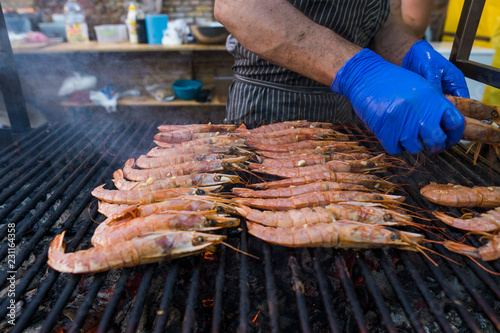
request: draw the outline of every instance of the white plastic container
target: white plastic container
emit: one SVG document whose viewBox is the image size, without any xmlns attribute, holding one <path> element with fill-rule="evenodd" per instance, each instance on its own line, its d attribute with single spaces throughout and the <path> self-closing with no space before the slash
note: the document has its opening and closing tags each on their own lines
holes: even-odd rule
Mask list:
<svg viewBox="0 0 500 333">
<path fill-rule="evenodd" d="M 125 24 L 116 24 L 112 25 L 105 25 L 95 26 L 94 28 L 96 32 L 97 41 L 102 44 L 109 43 L 114 43 L 127 41 L 127 28 Z"/>
<path fill-rule="evenodd" d="M 76 0 L 69 0 L 64 4 L 64 9 L 66 24 L 65 23 L 66 37 L 68 42 L 89 42 L 88 26 L 85 20 L 85 16 L 84 12 L 82 8 Z"/>
</svg>

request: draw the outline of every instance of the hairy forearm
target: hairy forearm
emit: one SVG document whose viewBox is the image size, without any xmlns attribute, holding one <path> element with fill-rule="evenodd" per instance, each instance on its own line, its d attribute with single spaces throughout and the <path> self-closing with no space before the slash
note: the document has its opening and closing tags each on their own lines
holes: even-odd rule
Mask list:
<svg viewBox="0 0 500 333">
<path fill-rule="evenodd" d="M 332 83 L 337 73 L 348 59 L 349 59 L 362 49 L 344 39 L 330 30 L 315 23 L 287 2 L 283 0 L 215 0 L 215 18 L 224 25 L 238 40 L 245 48 L 274 64 L 284 67 L 327 85 Z"/>
<path fill-rule="evenodd" d="M 400 66 L 405 55 L 414 43 L 418 41 L 419 39 L 410 27 L 403 22 L 401 10 L 401 0 L 391 0 L 391 11 L 388 18 L 375 37 L 374 42 L 372 47 L 376 53 L 380 55 L 386 60 Z"/>
</svg>

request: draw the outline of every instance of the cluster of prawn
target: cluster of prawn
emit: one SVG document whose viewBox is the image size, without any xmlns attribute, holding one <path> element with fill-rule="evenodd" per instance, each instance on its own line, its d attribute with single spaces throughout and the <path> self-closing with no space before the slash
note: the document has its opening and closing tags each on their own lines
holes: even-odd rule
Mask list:
<svg viewBox="0 0 500 333">
<path fill-rule="evenodd" d="M 250 130 L 239 128 L 248 146 L 254 149 L 261 163 L 248 163 L 249 169 L 264 176 L 280 177 L 284 179 L 250 184 L 248 188 L 233 187 L 232 192 L 236 197 L 231 200 L 236 203 L 235 210 L 246 219 L 249 233 L 267 242 L 289 247 L 319 247 L 366 248 L 393 246 L 397 248 L 420 251 L 423 235 L 397 230 L 392 226 L 407 225 L 416 225 L 412 220 L 412 216 L 398 206 L 406 197 L 388 194 L 396 186 L 372 173 L 385 171 L 388 165 L 384 154 L 374 155 L 366 148 L 351 140 L 349 136 L 338 132 L 329 123 L 312 123 L 304 121 L 296 121 L 266 125 Z"/>
<path fill-rule="evenodd" d="M 448 184 L 436 184 L 432 183 L 421 188 L 420 192 L 425 198 L 434 203 L 445 206 L 452 207 L 466 207 L 495 208 L 480 214 L 474 213 L 465 214 L 459 218 L 451 216 L 439 211 L 434 212 L 435 217 L 446 224 L 455 228 L 483 235 L 489 241 L 484 245 L 477 248 L 465 244 L 452 241 L 445 241 L 444 246 L 450 250 L 467 256 L 474 259 L 479 259 L 485 261 L 492 261 L 500 258 L 500 236 L 498 233 L 500 230 L 500 187 L 491 186 L 487 187 L 479 186 L 469 187 L 460 185 Z"/>
<path fill-rule="evenodd" d="M 91 241 L 94 248 L 65 254 L 64 233 L 57 235 L 50 245 L 48 256 L 48 264 L 54 269 L 61 272 L 76 273 L 99 272 L 117 268 L 127 267 L 190 255 L 202 251 L 213 251 L 215 246 L 223 242 L 226 236 L 208 233 L 213 230 L 238 226 L 240 222 L 240 217 L 229 215 L 228 207 L 223 207 L 216 196 L 225 184 L 242 183 L 240 176 L 226 172 L 239 168 L 251 155 L 243 149 L 244 141 L 236 135 L 231 134 L 236 130 L 236 126 L 203 124 L 204 125 L 163 125 L 158 128 L 160 132 L 154 136 L 157 147 L 135 160 L 129 159 L 123 168 L 115 172 L 112 180 L 117 190 L 105 189 L 103 184 L 93 190 L 92 195 L 99 200 L 99 212 L 108 218 L 96 228 Z"/>
<path fill-rule="evenodd" d="M 498 147 L 500 144 L 500 107 L 496 106 L 488 105 L 476 100 L 447 95 L 448 100 L 461 112 L 465 119 L 465 126 L 463 140 L 468 141 L 472 143 L 471 148 L 477 143 L 477 147 L 474 156 L 474 163 L 475 165 L 480 152 L 482 144 L 490 144 L 495 150 L 498 155 L 500 155 Z"/>
</svg>

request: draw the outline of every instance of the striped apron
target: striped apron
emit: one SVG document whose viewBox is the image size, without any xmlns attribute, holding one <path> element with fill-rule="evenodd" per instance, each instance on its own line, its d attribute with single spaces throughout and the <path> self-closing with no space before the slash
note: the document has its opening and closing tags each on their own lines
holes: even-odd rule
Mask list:
<svg viewBox="0 0 500 333">
<path fill-rule="evenodd" d="M 310 121 L 341 122 L 348 123 L 354 121 L 355 115 L 352 106 L 348 100 L 342 96 L 334 93 L 326 86 L 313 80 L 284 68 L 270 63 L 247 50 L 230 34 L 226 43 L 228 51 L 236 58 L 233 68 L 233 80 L 228 93 L 226 117 L 226 123 L 243 123 L 250 128 L 261 124 L 291 120 L 306 119 Z M 334 31 L 339 35 L 357 45 L 364 48 L 369 46 L 376 33 L 388 16 L 389 12 L 389 0 L 287 0 L 294 6 L 313 21 Z"/>
</svg>

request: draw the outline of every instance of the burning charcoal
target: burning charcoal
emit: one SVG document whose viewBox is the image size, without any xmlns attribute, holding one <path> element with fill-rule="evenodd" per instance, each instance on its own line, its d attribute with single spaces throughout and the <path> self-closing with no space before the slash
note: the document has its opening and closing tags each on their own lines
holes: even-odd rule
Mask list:
<svg viewBox="0 0 500 333">
<path fill-rule="evenodd" d="M 43 322 L 40 322 L 27 328 L 22 332 L 26 333 L 37 333 L 41 331 L 44 324 Z M 1 326 L 0 329 L 1 331 Z"/>
<path fill-rule="evenodd" d="M 302 253 L 301 254 L 301 262 L 303 270 L 309 273 L 313 273 L 314 271 L 314 267 L 310 253 L 307 249 L 303 249 Z"/>
<path fill-rule="evenodd" d="M 79 309 L 85 299 L 85 295 L 83 294 L 77 294 L 74 298 L 74 299 L 71 303 L 67 304 L 62 313 L 72 321 L 74 320 Z"/>
<path fill-rule="evenodd" d="M 176 331 L 181 328 L 181 325 L 183 316 L 177 307 L 170 307 L 168 311 L 167 323 L 166 324 L 165 331 Z"/>
</svg>

